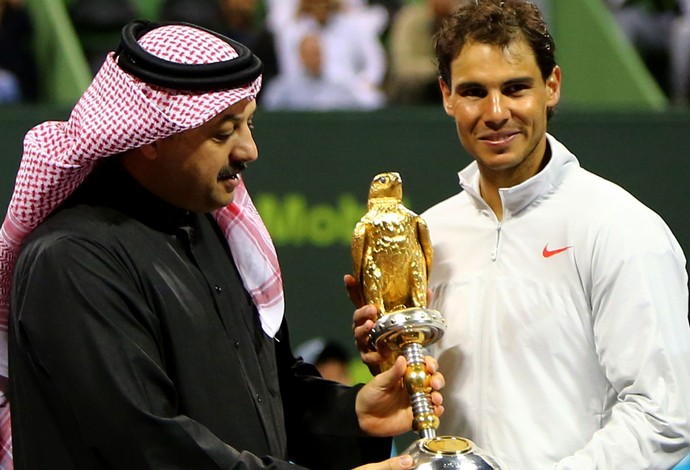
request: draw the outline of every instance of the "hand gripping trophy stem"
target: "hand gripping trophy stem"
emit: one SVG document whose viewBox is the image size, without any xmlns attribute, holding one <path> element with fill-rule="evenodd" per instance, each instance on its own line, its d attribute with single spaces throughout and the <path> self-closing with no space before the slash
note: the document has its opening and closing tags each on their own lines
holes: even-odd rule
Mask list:
<svg viewBox="0 0 690 470">
<path fill-rule="evenodd" d="M 427 307 L 427 288 L 432 259 L 432 248 L 428 228 L 424 220 L 402 204 L 402 180 L 398 172 L 376 174 L 370 186 L 367 211 L 355 227 L 352 239 L 352 256 L 355 276 L 365 303 L 375 305 L 378 310 L 378 319 L 370 335 L 370 344 L 377 350 L 385 346 L 392 350 L 396 355 L 403 354 L 407 361 L 407 369 L 403 381 L 410 400 L 414 418 L 413 428 L 421 438 L 406 450 L 415 460 L 415 468 L 429 470 L 447 468 L 482 470 L 499 468 L 497 463 L 468 439 L 452 436 L 435 436 L 440 420 L 435 414 L 431 398 L 430 378 L 424 361 L 425 347 L 442 338 L 446 327 L 442 314 Z"/>
</svg>

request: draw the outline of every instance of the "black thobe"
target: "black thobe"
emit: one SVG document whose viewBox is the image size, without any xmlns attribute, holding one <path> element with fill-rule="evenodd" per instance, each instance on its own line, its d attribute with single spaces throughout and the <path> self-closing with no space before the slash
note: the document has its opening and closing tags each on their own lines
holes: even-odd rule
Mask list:
<svg viewBox="0 0 690 470">
<path fill-rule="evenodd" d="M 17 469 L 166 469 L 295 468 L 289 460 L 319 468 L 350 468 L 363 460 L 382 460 L 388 456 L 390 440 L 360 439 L 353 402 L 357 390 L 315 377 L 314 368 L 292 357 L 285 321 L 274 341 L 263 332 L 253 303 L 244 288 L 224 239 L 211 215 L 191 213 L 170 206 L 138 186 L 114 157 L 97 170 L 57 212 L 41 225 L 26 239 L 13 275 L 10 326 L 10 387 L 15 465 Z"/>
</svg>

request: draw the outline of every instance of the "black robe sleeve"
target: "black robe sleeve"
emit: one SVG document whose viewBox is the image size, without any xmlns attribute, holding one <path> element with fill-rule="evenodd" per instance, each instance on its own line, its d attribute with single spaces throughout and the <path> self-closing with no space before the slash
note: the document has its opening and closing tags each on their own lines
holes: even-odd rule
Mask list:
<svg viewBox="0 0 690 470">
<path fill-rule="evenodd" d="M 363 464 L 385 460 L 391 456 L 392 438 L 366 437 L 360 430 L 355 410 L 355 397 L 363 385 L 351 387 L 321 378 L 314 366 L 294 358 L 290 348 L 289 337 L 285 321 L 277 337 L 276 352 L 288 439 L 288 448 L 290 460 L 313 469 L 336 470 L 351 469 Z"/>
</svg>

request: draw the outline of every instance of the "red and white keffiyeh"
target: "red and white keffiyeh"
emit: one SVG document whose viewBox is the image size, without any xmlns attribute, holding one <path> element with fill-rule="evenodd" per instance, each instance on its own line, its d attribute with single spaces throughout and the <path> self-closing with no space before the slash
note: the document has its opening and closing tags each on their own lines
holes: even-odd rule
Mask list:
<svg viewBox="0 0 690 470">
<path fill-rule="evenodd" d="M 83 182 L 99 159 L 123 152 L 198 126 L 208 121 L 225 109 L 243 99 L 254 99 L 261 88 L 261 76 L 245 87 L 200 93 L 174 90 L 152 86 L 124 72 L 117 66 L 115 54 L 111 52 L 91 84 L 74 108 L 67 122 L 50 121 L 41 124 L 28 131 L 24 141 L 24 150 L 8 211 L 0 231 L 0 376 L 8 377 L 7 349 L 10 285 L 13 268 L 23 239 Z M 268 233 L 242 182 L 235 192 L 234 200 L 230 205 L 215 212 L 215 217 L 227 239 L 245 287 L 251 295 L 258 310 L 264 332 L 273 338 L 283 319 L 284 302 L 281 276 L 275 249 Z M 187 64 L 203 64 L 227 61 L 238 56 L 232 45 L 215 36 L 191 25 L 162 25 L 146 33 L 138 42 L 149 53 L 171 62 Z M 0 468 L 6 470 L 13 468 L 9 408 L 2 389 L 0 399 L 4 405 L 0 410 Z"/>
</svg>

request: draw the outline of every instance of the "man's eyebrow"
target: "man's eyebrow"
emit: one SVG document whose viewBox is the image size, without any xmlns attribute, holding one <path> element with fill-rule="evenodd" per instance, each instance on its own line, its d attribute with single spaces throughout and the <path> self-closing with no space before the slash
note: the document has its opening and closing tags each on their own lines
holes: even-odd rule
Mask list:
<svg viewBox="0 0 690 470">
<path fill-rule="evenodd" d="M 220 119 L 219 124 L 223 124 L 229 122 L 238 122 L 243 120 L 245 118 L 240 114 L 229 114 L 224 116 Z M 248 121 L 252 119 L 254 115 L 254 113 L 253 113 L 247 117 Z"/>
<path fill-rule="evenodd" d="M 528 76 L 524 76 L 526 77 L 519 77 L 508 80 L 502 84 L 504 85 L 502 86 L 507 86 L 519 84 L 528 84 L 530 85 L 534 83 L 534 77 Z"/>
<path fill-rule="evenodd" d="M 221 124 L 231 121 L 235 122 L 241 120 L 241 116 L 236 114 L 229 114 L 224 116 L 221 118 L 220 123 Z"/>
<path fill-rule="evenodd" d="M 501 87 L 507 87 L 520 84 L 532 85 L 535 81 L 534 77 L 529 76 L 520 77 L 512 78 L 501 83 Z M 468 89 L 479 88 L 486 88 L 486 84 L 474 81 L 468 81 L 460 83 L 455 87 L 455 91 L 458 93 Z"/>
<path fill-rule="evenodd" d="M 485 88 L 485 85 L 482 84 L 478 82 L 467 81 L 469 82 L 464 82 L 460 83 L 455 87 L 455 91 L 458 92 L 468 89 L 475 88 Z"/>
</svg>

